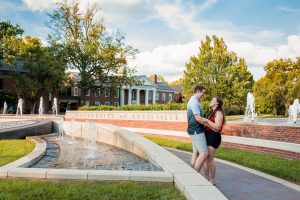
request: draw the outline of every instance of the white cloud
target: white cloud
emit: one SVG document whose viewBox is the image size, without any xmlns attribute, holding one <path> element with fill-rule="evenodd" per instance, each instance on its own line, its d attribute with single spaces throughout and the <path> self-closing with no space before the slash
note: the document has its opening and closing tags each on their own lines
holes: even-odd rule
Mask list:
<svg viewBox="0 0 300 200">
<path fill-rule="evenodd" d="M 183 72 L 185 68 L 185 64 L 191 56 L 197 54 L 199 50 L 200 41 L 183 44 L 171 45 L 165 46 L 161 46 L 150 51 L 140 53 L 135 60 L 130 62 L 130 65 L 136 66 L 139 74 L 151 74 L 155 73 L 164 76 L 169 82 L 183 76 Z M 255 80 L 256 80 L 265 75 L 263 68 L 266 63 L 275 59 L 284 58 L 290 58 L 294 59 L 300 55 L 300 36 L 295 35 L 287 36 L 287 43 L 275 47 L 258 45 L 250 42 L 227 42 L 229 50 L 236 52 L 239 57 L 245 57 L 249 70 L 254 76 Z"/>
<path fill-rule="evenodd" d="M 286 6 L 280 6 L 279 9 L 286 12 L 300 12 L 300 9 L 291 8 Z"/>
<path fill-rule="evenodd" d="M 23 3 L 29 8 L 34 11 L 39 11 L 48 10 L 54 8 L 56 4 L 57 1 L 58 3 L 58 0 L 45 0 L 41 1 L 33 0 L 23 0 Z"/>
<path fill-rule="evenodd" d="M 199 19 L 200 14 L 206 12 L 217 3 L 217 0 L 206 0 L 201 3 L 193 3 L 193 1 L 179 0 L 172 1 L 146 0 L 129 0 L 125 1 L 117 0 L 80 0 L 80 8 L 84 8 L 88 5 L 94 6 L 100 10 L 100 17 L 104 17 L 104 22 L 109 29 L 112 30 L 119 28 L 127 34 L 126 41 L 135 47 L 143 50 L 131 64 L 136 65 L 137 69 L 140 74 L 150 74 L 155 73 L 163 75 L 169 80 L 173 80 L 183 75 L 184 67 L 190 56 L 198 52 L 199 41 L 205 39 L 205 35 L 216 35 L 225 39 L 229 49 L 235 52 L 241 57 L 245 58 L 250 70 L 256 79 L 264 75 L 263 66 L 269 61 L 279 58 L 294 58 L 300 55 L 300 35 L 291 35 L 287 37 L 284 32 L 277 30 L 267 30 L 255 27 L 238 27 L 228 21 L 217 21 L 203 20 Z M 55 5 L 56 0 L 45 0 L 41 1 L 29 0 L 23 0 L 24 4 L 29 8 L 35 11 L 51 10 Z M 162 23 L 154 26 L 161 26 L 161 28 L 148 28 L 147 22 L 152 22 L 151 20 Z M 295 12 L 299 10 L 285 7 L 280 7 L 280 9 L 289 12 Z M 144 27 L 148 30 L 141 31 Z"/>
</svg>

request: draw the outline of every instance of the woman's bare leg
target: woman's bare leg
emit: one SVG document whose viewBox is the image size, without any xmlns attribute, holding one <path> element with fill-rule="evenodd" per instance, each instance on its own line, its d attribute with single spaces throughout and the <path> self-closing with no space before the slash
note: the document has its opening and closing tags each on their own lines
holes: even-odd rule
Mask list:
<svg viewBox="0 0 300 200">
<path fill-rule="evenodd" d="M 209 154 L 206 160 L 205 160 L 203 164 L 204 174 L 204 175 L 207 180 L 211 179 L 208 177 L 210 177 L 209 174 L 209 167 L 208 163 L 209 159 L 208 161 L 209 157 Z"/>
<path fill-rule="evenodd" d="M 216 166 L 215 168 L 215 165 L 214 158 L 216 150 L 214 147 L 210 146 L 208 146 L 209 157 L 208 164 L 210 178 L 210 182 L 213 184 L 215 184 Z"/>
</svg>

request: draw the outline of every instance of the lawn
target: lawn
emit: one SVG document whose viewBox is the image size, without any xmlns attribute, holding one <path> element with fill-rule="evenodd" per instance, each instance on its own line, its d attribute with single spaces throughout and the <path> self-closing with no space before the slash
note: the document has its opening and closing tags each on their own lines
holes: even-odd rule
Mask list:
<svg viewBox="0 0 300 200">
<path fill-rule="evenodd" d="M 26 155 L 32 151 L 34 148 L 35 146 L 36 145 L 26 140 L 0 140 L 0 166 L 2 166 L 14 161 Z"/>
<path fill-rule="evenodd" d="M 239 150 L 235 149 L 221 147 L 217 150 L 216 157 L 218 158 L 242 165 L 259 171 L 264 172 L 277 177 L 293 182 L 300 184 L 300 160 L 291 160 L 279 157 L 261 154 L 243 150 Z M 162 146 L 181 150 L 185 151 L 192 152 L 192 147 L 191 143 L 178 141 L 162 138 L 150 136 L 145 137 Z"/>
<path fill-rule="evenodd" d="M 161 184 L 140 184 L 131 182 L 115 183 L 93 182 L 42 182 L 27 180 L 20 180 L 0 179 L 0 199 L 7 200 L 16 200 L 39 199 L 43 200 L 52 199 L 71 199 L 76 200 L 89 199 L 112 200 L 141 200 L 139 199 L 150 200 L 154 199 L 159 200 L 185 200 L 184 196 L 171 185 Z"/>
</svg>

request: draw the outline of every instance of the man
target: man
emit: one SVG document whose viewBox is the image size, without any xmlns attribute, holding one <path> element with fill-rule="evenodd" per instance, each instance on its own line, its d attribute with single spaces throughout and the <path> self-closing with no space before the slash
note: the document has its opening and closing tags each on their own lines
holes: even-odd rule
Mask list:
<svg viewBox="0 0 300 200">
<path fill-rule="evenodd" d="M 202 109 L 200 105 L 201 100 L 205 94 L 205 87 L 200 84 L 198 84 L 194 89 L 194 94 L 190 99 L 187 105 L 187 112 L 188 126 L 187 131 L 191 138 L 193 147 L 193 152 L 191 161 L 191 165 L 195 170 L 199 172 L 202 166 L 205 159 L 207 158 L 208 154 L 208 150 L 205 135 L 203 115 L 203 113 Z"/>
</svg>

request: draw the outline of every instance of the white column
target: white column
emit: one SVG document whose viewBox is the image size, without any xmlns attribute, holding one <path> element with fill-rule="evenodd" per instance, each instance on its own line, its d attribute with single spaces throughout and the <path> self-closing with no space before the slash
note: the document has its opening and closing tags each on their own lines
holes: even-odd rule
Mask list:
<svg viewBox="0 0 300 200">
<path fill-rule="evenodd" d="M 136 104 L 140 104 L 140 89 L 136 89 L 136 94 L 137 96 L 136 99 L 137 97 Z"/>
<path fill-rule="evenodd" d="M 152 104 L 154 105 L 156 102 L 156 90 L 153 90 L 152 93 Z"/>
<path fill-rule="evenodd" d="M 148 98 L 149 94 L 149 90 L 145 90 L 145 105 L 148 105 L 148 100 L 149 102 Z"/>
<path fill-rule="evenodd" d="M 123 106 L 125 101 L 124 102 L 125 97 L 124 99 L 125 96 L 124 94 L 124 90 L 122 87 L 120 90 L 120 105 Z"/>
<path fill-rule="evenodd" d="M 128 105 L 131 105 L 132 103 L 132 90 L 130 87 L 128 90 Z"/>
</svg>

